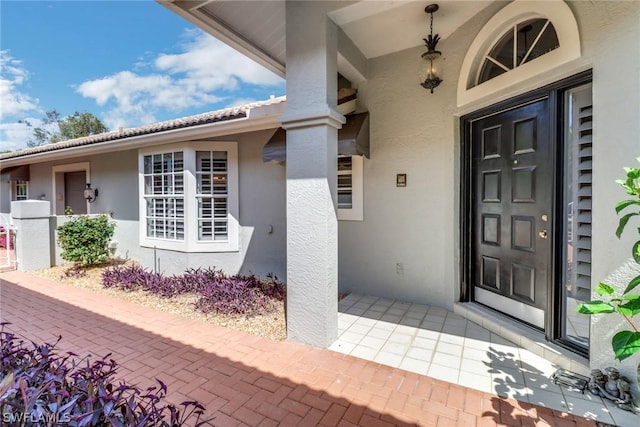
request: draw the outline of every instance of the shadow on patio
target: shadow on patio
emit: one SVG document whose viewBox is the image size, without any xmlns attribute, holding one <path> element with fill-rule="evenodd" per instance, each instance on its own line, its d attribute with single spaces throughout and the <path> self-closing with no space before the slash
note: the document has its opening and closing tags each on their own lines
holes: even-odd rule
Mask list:
<svg viewBox="0 0 640 427">
<path fill-rule="evenodd" d="M 457 314 L 439 307 L 369 296 L 351 294 L 340 301 L 338 318 L 339 338 L 329 349 L 337 352 L 354 356 L 506 398 L 518 400 L 519 405 L 509 405 L 506 400 L 494 399 L 493 413 L 498 413 L 500 422 L 519 425 L 519 418 L 531 416 L 527 413 L 536 406 L 538 414 L 546 412 L 563 419 L 562 413 L 569 413 L 601 422 L 623 426 L 636 426 L 633 415 L 605 403 L 598 397 L 554 384 L 551 377 L 557 368 L 553 363 L 509 341 L 481 326 Z"/>
<path fill-rule="evenodd" d="M 524 418 L 557 426 L 560 419 L 579 424 L 587 421 L 515 401 L 502 398 L 428 377 L 329 351 L 289 342 L 277 342 L 138 306 L 116 299 L 16 272 L 3 274 L 0 283 L 0 320 L 11 322 L 9 329 L 31 340 L 52 342 L 60 334 L 64 337 L 57 348 L 63 351 L 74 351 L 82 355 L 88 352 L 98 355 L 109 353 L 121 366 L 120 374 L 129 382 L 142 386 L 151 385 L 155 376 L 169 385 L 169 399 L 176 403 L 188 398 L 198 400 L 206 406 L 206 414 L 215 416 L 214 425 L 407 425 L 474 425 L 478 423 L 520 425 Z"/>
</svg>

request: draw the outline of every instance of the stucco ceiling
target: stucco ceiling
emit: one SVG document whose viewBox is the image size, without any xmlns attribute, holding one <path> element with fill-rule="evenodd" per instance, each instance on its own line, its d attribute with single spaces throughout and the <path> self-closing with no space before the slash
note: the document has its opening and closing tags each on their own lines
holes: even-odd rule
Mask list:
<svg viewBox="0 0 640 427">
<path fill-rule="evenodd" d="M 279 74 L 284 75 L 286 55 L 285 0 L 256 0 L 210 0 L 194 1 L 172 0 L 157 0 L 162 4 L 213 35 L 256 60 Z M 429 30 L 429 16 L 424 11 L 425 6 L 433 2 L 429 0 L 419 1 L 395 0 L 363 0 L 359 1 L 326 1 L 322 4 L 331 19 L 340 26 L 367 59 L 373 58 L 420 45 Z M 488 0 L 445 0 L 438 2 L 440 9 L 434 14 L 434 31 L 444 39 L 492 2 Z"/>
<path fill-rule="evenodd" d="M 359 1 L 344 7 L 339 8 L 329 13 L 330 17 L 340 26 L 367 58 L 372 58 L 417 46 L 423 44 L 422 39 L 429 33 L 429 15 L 424 12 L 424 7 L 434 1 L 408 1 Z M 479 0 L 480 1 L 438 1 L 440 8 L 434 15 L 434 33 L 438 33 L 443 40 L 492 2 Z"/>
</svg>

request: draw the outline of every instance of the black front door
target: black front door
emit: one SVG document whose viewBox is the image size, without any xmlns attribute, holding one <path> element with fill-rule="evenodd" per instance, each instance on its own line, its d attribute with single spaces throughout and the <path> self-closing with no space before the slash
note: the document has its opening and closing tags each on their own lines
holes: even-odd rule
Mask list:
<svg viewBox="0 0 640 427">
<path fill-rule="evenodd" d="M 552 238 L 553 163 L 550 140 L 549 99 L 545 98 L 473 120 L 470 127 L 471 171 L 471 276 L 474 300 L 537 327 L 544 328 L 544 318 L 550 284 L 550 258 Z"/>
</svg>

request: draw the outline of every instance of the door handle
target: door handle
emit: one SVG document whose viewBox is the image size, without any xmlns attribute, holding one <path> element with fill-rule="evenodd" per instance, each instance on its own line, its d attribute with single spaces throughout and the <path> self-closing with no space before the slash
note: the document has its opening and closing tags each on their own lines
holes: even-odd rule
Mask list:
<svg viewBox="0 0 640 427">
<path fill-rule="evenodd" d="M 548 238 L 548 234 L 547 230 L 543 230 L 538 233 L 539 237 L 543 239 L 547 239 Z"/>
</svg>

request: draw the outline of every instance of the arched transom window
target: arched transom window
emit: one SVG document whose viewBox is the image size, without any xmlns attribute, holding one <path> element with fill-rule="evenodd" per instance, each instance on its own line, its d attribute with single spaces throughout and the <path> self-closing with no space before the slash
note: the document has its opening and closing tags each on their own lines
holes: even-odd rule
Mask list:
<svg viewBox="0 0 640 427">
<path fill-rule="evenodd" d="M 559 47 L 558 36 L 552 23 L 547 19 L 531 19 L 514 25 L 501 36 L 485 57 L 484 61 L 479 70 L 476 83 L 478 85 L 502 74 L 512 70 Z"/>
<path fill-rule="evenodd" d="M 584 65 L 580 61 L 580 36 L 576 20 L 569 6 L 563 0 L 534 2 L 528 1 L 513 1 L 508 3 L 494 14 L 478 33 L 469 48 L 462 64 L 458 81 L 457 106 L 489 104 L 524 91 L 553 82 L 569 75 Z"/>
</svg>

